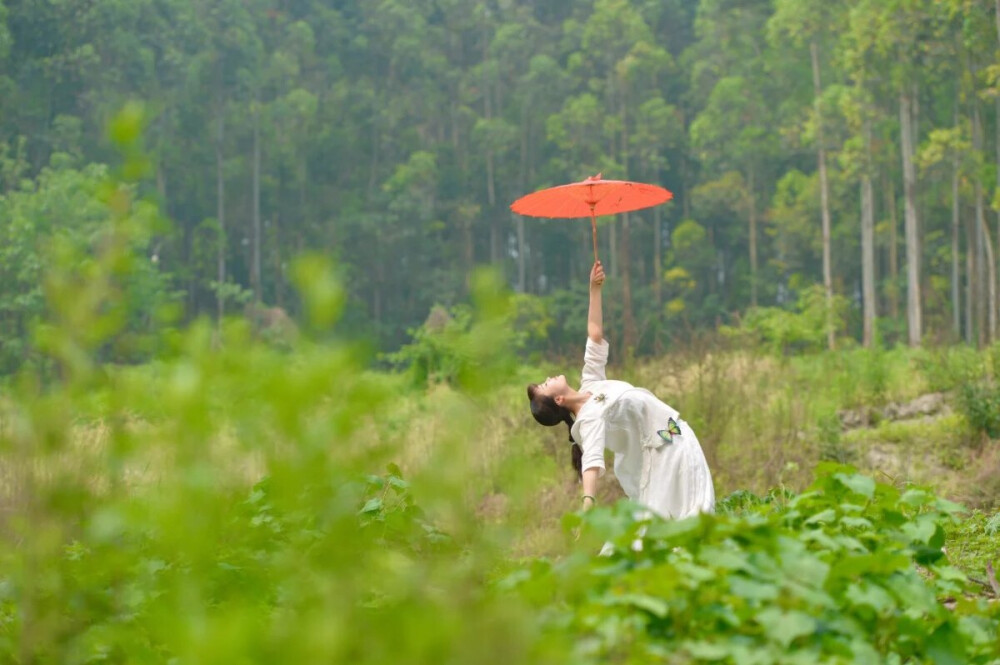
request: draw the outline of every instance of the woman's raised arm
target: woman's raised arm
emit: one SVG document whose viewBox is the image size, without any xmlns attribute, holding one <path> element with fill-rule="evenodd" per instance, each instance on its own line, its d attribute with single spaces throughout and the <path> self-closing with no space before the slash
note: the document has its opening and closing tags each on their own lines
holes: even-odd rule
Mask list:
<svg viewBox="0 0 1000 665">
<path fill-rule="evenodd" d="M 602 291 L 602 287 L 605 277 L 602 264 L 598 261 L 593 265 L 590 277 L 590 300 L 588 316 L 588 336 L 594 343 L 601 343 L 603 339 Z"/>
</svg>

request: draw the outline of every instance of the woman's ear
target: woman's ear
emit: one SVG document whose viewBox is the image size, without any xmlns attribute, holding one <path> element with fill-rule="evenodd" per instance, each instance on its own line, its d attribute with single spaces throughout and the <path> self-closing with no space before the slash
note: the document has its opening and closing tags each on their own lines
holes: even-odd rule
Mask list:
<svg viewBox="0 0 1000 665">
<path fill-rule="evenodd" d="M 558 395 L 554 397 L 554 399 L 555 403 L 560 407 L 564 406 L 565 398 L 563 395 Z"/>
</svg>

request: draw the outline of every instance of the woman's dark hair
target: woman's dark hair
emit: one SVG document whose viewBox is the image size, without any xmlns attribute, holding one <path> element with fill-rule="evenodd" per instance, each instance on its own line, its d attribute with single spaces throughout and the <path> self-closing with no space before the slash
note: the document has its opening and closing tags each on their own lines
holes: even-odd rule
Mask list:
<svg viewBox="0 0 1000 665">
<path fill-rule="evenodd" d="M 571 463 L 578 476 L 582 479 L 582 450 L 572 437 L 572 427 L 574 420 L 571 411 L 565 407 L 558 405 L 553 397 L 537 394 L 538 384 L 528 384 L 527 393 L 530 404 L 531 413 L 536 421 L 545 426 L 554 426 L 560 423 L 566 423 L 569 430 L 569 440 L 572 444 L 572 456 Z"/>
</svg>

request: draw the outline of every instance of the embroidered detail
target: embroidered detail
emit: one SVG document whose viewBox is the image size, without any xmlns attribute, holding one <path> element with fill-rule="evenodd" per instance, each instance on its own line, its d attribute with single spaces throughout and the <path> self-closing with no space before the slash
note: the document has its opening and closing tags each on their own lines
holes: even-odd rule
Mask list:
<svg viewBox="0 0 1000 665">
<path fill-rule="evenodd" d="M 666 429 L 656 431 L 657 433 L 666 443 L 673 443 L 673 436 L 680 436 L 682 432 L 677 422 L 672 418 L 668 418 Z"/>
<path fill-rule="evenodd" d="M 605 393 L 600 393 L 593 398 L 597 402 L 602 403 L 606 400 L 606 396 Z"/>
</svg>

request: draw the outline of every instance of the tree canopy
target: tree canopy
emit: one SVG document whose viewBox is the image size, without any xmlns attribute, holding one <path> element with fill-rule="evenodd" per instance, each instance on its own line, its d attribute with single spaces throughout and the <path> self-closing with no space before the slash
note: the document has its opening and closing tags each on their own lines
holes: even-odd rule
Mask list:
<svg viewBox="0 0 1000 665">
<path fill-rule="evenodd" d="M 635 353 L 648 353 L 721 324 L 737 325 L 775 309 L 796 312 L 818 283 L 826 292 L 828 345 L 846 338 L 920 343 L 926 339 L 989 342 L 997 335 L 997 244 L 1000 240 L 1000 149 L 996 6 L 987 0 L 836 1 L 452 0 L 325 2 L 314 0 L 97 0 L 83 4 L 3 0 L 0 11 L 0 371 L 10 371 L 23 356 L 29 327 L 40 316 L 39 273 L 56 237 L 87 238 L 94 212 L 76 197 L 93 187 L 98 169 L 118 166 L 104 127 L 130 99 L 144 104 L 149 168 L 138 187 L 172 222 L 135 247 L 148 264 L 148 310 L 175 299 L 188 319 L 237 313 L 249 302 L 300 312 L 288 270 L 291 258 L 309 248 L 336 258 L 349 292 L 343 328 L 385 350 L 397 349 L 434 307 L 464 302 L 475 265 L 495 264 L 511 288 L 545 304 L 535 309 L 554 321 L 548 352 L 579 342 L 563 325 L 577 317 L 573 297 L 589 274 L 589 226 L 582 221 L 524 219 L 507 208 L 521 194 L 595 174 L 657 183 L 676 194 L 669 205 L 600 221 L 600 245 L 610 276 L 609 328 Z"/>
</svg>

